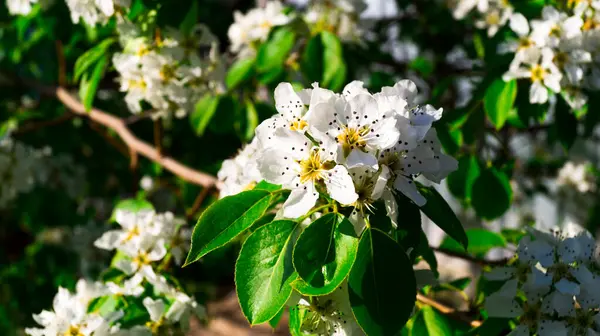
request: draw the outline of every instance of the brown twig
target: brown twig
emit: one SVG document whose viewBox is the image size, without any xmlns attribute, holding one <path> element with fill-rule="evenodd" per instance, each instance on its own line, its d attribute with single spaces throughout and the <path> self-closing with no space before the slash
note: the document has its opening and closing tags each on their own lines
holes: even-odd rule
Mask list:
<svg viewBox="0 0 600 336">
<path fill-rule="evenodd" d="M 23 125 L 19 127 L 16 131 L 12 132 L 13 135 L 20 135 L 38 130 L 44 128 L 58 125 L 73 119 L 77 115 L 70 113 L 66 113 L 55 119 L 36 122 L 30 122 Z"/>
<path fill-rule="evenodd" d="M 471 327 L 476 328 L 482 325 L 482 322 L 478 320 L 475 320 L 463 313 L 453 308 L 447 306 L 424 295 L 417 293 L 417 301 L 430 306 L 437 310 L 443 314 L 455 319 L 469 324 Z"/>
<path fill-rule="evenodd" d="M 437 252 L 444 254 L 448 256 L 457 258 L 472 262 L 481 266 L 502 266 L 507 265 L 510 259 L 503 258 L 505 259 L 489 260 L 479 258 L 469 255 L 457 252 L 443 248 L 435 247 L 431 247 L 431 249 Z"/>
<path fill-rule="evenodd" d="M 183 179 L 191 183 L 206 187 L 210 187 L 217 186 L 217 179 L 213 176 L 193 169 L 167 156 L 161 156 L 157 150 L 149 144 L 138 138 L 128 129 L 126 124 L 122 119 L 94 107 L 88 112 L 80 101 L 75 98 L 65 89 L 61 87 L 51 86 L 46 86 L 36 82 L 29 82 L 21 79 L 20 83 L 26 86 L 36 89 L 42 94 L 54 97 L 75 114 L 89 119 L 114 131 L 132 151 L 149 159 L 159 164 L 169 171 Z"/>
<path fill-rule="evenodd" d="M 191 220 L 198 211 L 206 198 L 213 189 L 212 187 L 204 187 L 200 192 L 194 201 L 194 202 L 191 208 L 187 211 L 186 216 L 188 220 Z"/>
</svg>

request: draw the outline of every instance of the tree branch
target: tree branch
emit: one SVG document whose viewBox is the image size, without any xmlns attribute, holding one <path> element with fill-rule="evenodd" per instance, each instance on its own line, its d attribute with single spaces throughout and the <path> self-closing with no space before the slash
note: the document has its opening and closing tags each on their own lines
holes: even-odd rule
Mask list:
<svg viewBox="0 0 600 336">
<path fill-rule="evenodd" d="M 478 320 L 475 320 L 463 313 L 453 308 L 447 306 L 424 295 L 417 293 L 417 301 L 423 304 L 428 305 L 439 311 L 439 312 L 452 318 L 469 324 L 471 327 L 476 328 L 482 325 L 482 322 Z"/>
<path fill-rule="evenodd" d="M 88 113 L 82 103 L 71 95 L 67 90 L 61 87 L 49 86 L 45 86 L 38 83 L 20 80 L 21 83 L 36 90 L 45 95 L 53 97 L 60 101 L 64 105 L 73 113 L 82 117 L 87 118 L 112 130 L 117 133 L 130 150 L 133 153 L 141 155 L 159 164 L 174 174 L 191 183 L 199 185 L 208 188 L 215 186 L 218 188 L 218 182 L 214 176 L 193 169 L 177 161 L 170 157 L 160 155 L 156 148 L 136 137 L 127 127 L 126 123 L 122 119 L 96 108 L 92 108 Z"/>
</svg>

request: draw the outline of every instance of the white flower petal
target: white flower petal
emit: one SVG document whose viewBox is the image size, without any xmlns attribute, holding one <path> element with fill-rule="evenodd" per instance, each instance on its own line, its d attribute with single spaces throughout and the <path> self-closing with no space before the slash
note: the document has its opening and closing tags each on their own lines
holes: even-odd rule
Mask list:
<svg viewBox="0 0 600 336">
<path fill-rule="evenodd" d="M 351 177 L 345 167 L 341 165 L 337 165 L 332 169 L 327 171 L 324 175 L 324 181 L 329 195 L 335 200 L 339 202 L 343 205 L 349 205 L 355 202 L 359 198 L 355 191 L 354 184 Z"/>
<path fill-rule="evenodd" d="M 293 189 L 290 194 L 283 206 L 283 216 L 286 218 L 296 218 L 301 216 L 307 213 L 315 204 L 319 196 L 316 191 L 313 183 L 309 182 L 309 183 L 304 184 L 304 187 Z"/>
</svg>

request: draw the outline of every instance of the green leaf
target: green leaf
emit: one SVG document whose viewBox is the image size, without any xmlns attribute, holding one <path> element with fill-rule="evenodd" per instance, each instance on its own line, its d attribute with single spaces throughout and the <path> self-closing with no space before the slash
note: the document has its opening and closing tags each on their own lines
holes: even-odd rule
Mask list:
<svg viewBox="0 0 600 336">
<path fill-rule="evenodd" d="M 470 202 L 472 186 L 474 182 L 480 173 L 479 163 L 476 157 L 472 155 L 466 155 L 458 159 L 458 169 L 450 174 L 446 179 L 449 190 L 454 196 L 467 202 Z"/>
<path fill-rule="evenodd" d="M 256 66 L 258 71 L 262 73 L 268 72 L 272 69 L 282 67 L 284 64 L 295 43 L 295 34 L 289 27 L 281 27 L 274 32 L 269 39 L 269 40 L 261 45 L 258 50 L 256 60 Z"/>
<path fill-rule="evenodd" d="M 104 75 L 108 61 L 108 55 L 104 55 L 95 65 L 91 74 L 85 73 L 81 79 L 80 83 L 79 96 L 85 108 L 88 113 L 90 111 L 100 82 Z"/>
<path fill-rule="evenodd" d="M 429 306 L 424 306 L 418 313 L 413 324 L 413 327 L 411 331 L 411 335 L 420 336 L 451 336 L 454 334 L 445 317 Z"/>
<path fill-rule="evenodd" d="M 432 74 L 435 69 L 435 64 L 431 61 L 424 57 L 416 57 L 415 59 L 411 61 L 408 65 L 409 68 L 414 70 L 420 73 L 422 76 L 427 77 Z"/>
<path fill-rule="evenodd" d="M 494 81 L 488 88 L 485 93 L 484 100 L 484 108 L 489 119 L 496 128 L 497 129 L 501 129 L 506 121 L 515 101 L 517 93 L 517 84 L 515 79 L 506 82 L 500 78 Z"/>
<path fill-rule="evenodd" d="M 74 80 L 78 81 L 81 76 L 90 68 L 96 63 L 102 59 L 107 53 L 110 46 L 118 40 L 114 38 L 107 38 L 101 42 L 78 57 L 75 63 L 74 68 Z"/>
<path fill-rule="evenodd" d="M 312 37 L 308 42 L 305 47 L 300 64 L 303 74 L 307 77 L 310 82 L 318 82 L 322 81 L 323 73 L 323 52 L 324 48 L 320 33 Z"/>
<path fill-rule="evenodd" d="M 451 237 L 458 241 L 466 250 L 468 245 L 468 240 L 463 227 L 453 211 L 441 195 L 432 187 L 426 187 L 420 184 L 417 184 L 419 192 L 427 199 L 427 203 L 420 210 L 439 227 Z"/>
<path fill-rule="evenodd" d="M 357 257 L 348 279 L 348 289 L 351 306 L 358 323 L 366 334 L 372 336 L 384 336 L 398 334 L 408 320 L 413 309 L 416 298 L 416 282 L 412 265 L 405 252 L 397 243 L 384 233 L 376 229 L 367 229 L 362 235 L 359 244 Z"/>
<path fill-rule="evenodd" d="M 238 87 L 242 83 L 247 81 L 253 76 L 255 60 L 254 58 L 247 58 L 238 60 L 231 66 L 227 74 L 225 79 L 227 86 L 230 90 Z"/>
<path fill-rule="evenodd" d="M 335 290 L 343 281 L 349 273 L 356 257 L 358 241 L 353 225 L 346 219 L 337 214 L 329 213 L 316 220 L 305 229 L 299 237 L 293 251 L 293 264 L 300 278 L 291 285 L 301 293 L 313 296 L 329 294 Z"/>
<path fill-rule="evenodd" d="M 327 31 L 321 32 L 321 37 L 324 49 L 323 52 L 323 68 L 324 72 L 323 75 L 322 86 L 335 91 L 341 89 L 346 79 L 346 74 L 347 70 L 343 56 L 343 52 L 341 43 L 338 37 L 334 34 Z"/>
<path fill-rule="evenodd" d="M 302 329 L 303 322 L 306 316 L 309 312 L 308 307 L 297 305 L 290 308 L 289 315 L 289 329 L 292 336 L 308 336 Z"/>
<path fill-rule="evenodd" d="M 292 252 L 294 240 L 298 225 L 295 221 L 279 220 L 266 225 L 258 229 L 248 237 L 241 249 L 235 268 L 235 276 L 236 290 L 243 313 L 251 325 L 267 322 L 276 316 L 289 298 L 292 292 L 291 282 L 297 278 L 292 265 Z"/>
<path fill-rule="evenodd" d="M 197 1 L 193 1 L 191 7 L 187 13 L 184 19 L 181 23 L 179 27 L 184 36 L 189 36 L 192 32 L 195 25 L 197 24 L 198 20 L 198 3 Z"/>
<path fill-rule="evenodd" d="M 469 240 L 469 244 L 467 252 L 478 257 L 483 257 L 487 252 L 493 248 L 506 247 L 506 241 L 502 235 L 480 228 L 476 228 L 465 231 Z M 453 239 L 447 236 L 441 243 L 440 248 L 458 252 L 462 252 L 461 246 Z"/>
<path fill-rule="evenodd" d="M 400 193 L 396 193 L 396 198 L 398 209 L 399 218 L 398 219 L 398 226 L 395 231 L 395 237 L 399 244 L 406 250 L 410 248 L 416 248 L 421 242 L 422 222 L 420 208 L 411 201 L 405 196 Z M 410 253 L 411 259 L 415 259 L 417 253 Z"/>
<path fill-rule="evenodd" d="M 439 277 L 438 266 L 437 259 L 433 250 L 429 244 L 429 242 L 425 234 L 421 229 L 421 233 L 418 248 L 417 246 L 418 254 L 422 256 L 424 260 L 425 260 L 436 277 Z"/>
<path fill-rule="evenodd" d="M 262 180 L 253 188 L 256 190 L 264 190 L 272 192 L 281 189 L 281 185 L 278 185 L 272 184 L 266 181 Z"/>
<path fill-rule="evenodd" d="M 204 133 L 206 128 L 215 114 L 218 108 L 220 100 L 220 96 L 215 96 L 208 94 L 196 103 L 194 112 L 190 116 L 190 122 L 193 128 L 198 136 L 202 136 Z"/>
<path fill-rule="evenodd" d="M 254 135 L 254 132 L 259 123 L 259 118 L 258 113 L 252 101 L 248 101 L 246 105 L 246 122 L 245 139 L 250 140 L 251 140 Z"/>
<path fill-rule="evenodd" d="M 241 233 L 247 229 L 264 214 L 270 203 L 271 197 L 271 192 L 260 190 L 253 190 L 226 197 L 214 203 L 203 212 L 198 221 L 193 231 L 190 251 L 188 255 L 184 267 L 196 261 L 208 253 L 224 245 Z"/>
<path fill-rule="evenodd" d="M 508 178 L 506 174 L 492 167 L 482 170 L 480 174 L 474 182 L 472 189 L 471 203 L 477 215 L 482 218 L 488 220 L 493 220 L 503 215 L 509 208 L 512 201 L 512 189 Z"/>
<path fill-rule="evenodd" d="M 346 80 L 347 69 L 343 54 L 342 44 L 337 36 L 327 31 L 323 31 L 309 40 L 303 53 L 301 61 L 301 68 L 304 75 L 312 82 L 320 82 L 320 86 L 336 90 L 340 90 Z"/>
<path fill-rule="evenodd" d="M 284 305 L 277 314 L 271 319 L 268 322 L 271 327 L 271 328 L 276 329 L 283 316 L 284 312 L 286 307 Z"/>
</svg>

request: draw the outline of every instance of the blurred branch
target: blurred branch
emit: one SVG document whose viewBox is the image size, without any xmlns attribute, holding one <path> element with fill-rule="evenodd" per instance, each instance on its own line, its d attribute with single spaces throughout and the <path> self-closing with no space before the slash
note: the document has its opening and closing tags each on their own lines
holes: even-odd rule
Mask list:
<svg viewBox="0 0 600 336">
<path fill-rule="evenodd" d="M 36 82 L 21 80 L 17 79 L 17 83 L 34 89 L 45 95 L 53 97 L 58 100 L 73 113 L 82 117 L 87 118 L 114 131 L 124 142 L 131 152 L 131 154 L 139 154 L 159 164 L 174 174 L 187 181 L 204 187 L 209 188 L 214 186 L 218 187 L 216 178 L 213 176 L 200 171 L 195 170 L 167 156 L 161 156 L 157 149 L 135 136 L 128 128 L 124 120 L 96 108 L 86 111 L 82 103 L 62 87 L 56 86 L 49 86 Z"/>
<path fill-rule="evenodd" d="M 20 135 L 32 132 L 47 127 L 55 126 L 63 123 L 73 119 L 76 115 L 70 113 L 66 113 L 55 119 L 42 121 L 38 122 L 29 122 L 20 127 L 11 134 L 15 135 Z"/>
<path fill-rule="evenodd" d="M 488 260 L 479 258 L 469 255 L 438 247 L 433 247 L 432 245 L 431 249 L 435 251 L 448 256 L 465 260 L 476 264 L 482 266 L 503 266 L 507 264 L 511 259 L 506 259 Z"/>
<path fill-rule="evenodd" d="M 471 327 L 476 328 L 482 325 L 481 321 L 473 319 L 462 312 L 458 311 L 455 309 L 447 306 L 433 299 L 419 293 L 417 293 L 417 301 L 423 304 L 428 305 L 439 311 L 439 312 L 452 318 L 469 324 Z"/>
<path fill-rule="evenodd" d="M 214 190 L 212 187 L 204 187 L 200 192 L 194 201 L 193 205 L 192 206 L 186 213 L 186 218 L 191 221 L 199 210 L 207 196 L 211 193 L 210 192 Z"/>
</svg>

